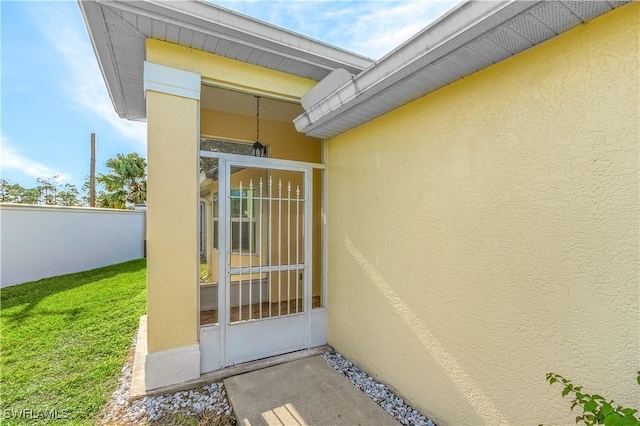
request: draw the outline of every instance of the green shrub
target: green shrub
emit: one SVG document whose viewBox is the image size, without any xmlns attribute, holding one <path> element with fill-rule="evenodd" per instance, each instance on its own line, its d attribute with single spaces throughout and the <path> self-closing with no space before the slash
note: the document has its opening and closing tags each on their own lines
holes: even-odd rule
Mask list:
<svg viewBox="0 0 640 426">
<path fill-rule="evenodd" d="M 562 393 L 563 398 L 568 395 L 573 396 L 571 411 L 578 405 L 583 409 L 582 415 L 576 416 L 576 423 L 582 422 L 588 426 L 603 424 L 606 426 L 640 426 L 640 419 L 636 416 L 637 410 L 620 406 L 613 401 L 596 394 L 589 394 L 582 392 L 582 386 L 575 386 L 567 379 L 558 374 L 552 373 L 547 373 L 546 378 L 550 385 L 561 382 L 564 386 Z M 639 370 L 637 380 L 640 385 L 640 370 Z"/>
</svg>

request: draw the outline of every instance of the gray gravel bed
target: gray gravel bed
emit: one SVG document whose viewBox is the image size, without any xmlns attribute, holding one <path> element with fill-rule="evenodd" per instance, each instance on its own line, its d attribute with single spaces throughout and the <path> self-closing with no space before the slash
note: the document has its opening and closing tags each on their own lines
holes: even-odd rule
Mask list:
<svg viewBox="0 0 640 426">
<path fill-rule="evenodd" d="M 334 351 L 322 353 L 322 357 L 334 368 L 346 376 L 353 384 L 359 388 L 399 422 L 404 425 L 417 426 L 435 426 L 435 424 L 425 416 L 407 404 L 404 400 L 393 393 L 383 384 L 376 381 L 361 370 L 339 353 Z"/>
<path fill-rule="evenodd" d="M 133 352 L 122 369 L 119 384 L 101 415 L 99 423 L 107 425 L 174 424 L 200 424 L 228 426 L 237 424 L 222 383 L 218 382 L 190 390 L 150 397 L 145 397 L 129 402 Z M 336 351 L 329 351 L 321 355 L 332 367 L 340 372 L 399 422 L 404 425 L 415 426 L 436 426 L 432 421 L 407 404 L 384 385 L 376 381 Z"/>
<path fill-rule="evenodd" d="M 201 415 L 207 412 L 222 415 L 231 416 L 232 410 L 228 402 L 224 388 L 222 383 L 211 383 L 211 384 L 191 390 L 178 392 L 171 394 L 152 397 L 146 397 L 136 401 L 132 405 L 132 407 L 138 406 L 138 412 L 145 411 L 149 422 L 155 422 L 170 418 L 178 412 L 188 417 Z"/>
<path fill-rule="evenodd" d="M 140 398 L 133 401 L 129 401 L 132 370 L 132 355 L 122 369 L 118 387 L 111 397 L 98 423 L 106 425 L 179 424 L 235 425 L 236 422 L 223 385 L 221 382 L 209 384 L 195 389 L 157 396 Z"/>
</svg>

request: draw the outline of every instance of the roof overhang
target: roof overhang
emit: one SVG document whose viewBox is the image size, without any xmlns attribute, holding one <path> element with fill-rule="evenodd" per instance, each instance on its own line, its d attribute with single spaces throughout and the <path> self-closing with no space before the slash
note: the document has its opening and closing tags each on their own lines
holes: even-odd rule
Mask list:
<svg viewBox="0 0 640 426">
<path fill-rule="evenodd" d="M 143 62 L 145 58 L 145 40 L 149 37 L 208 52 L 228 58 L 319 81 L 339 67 L 354 75 L 373 64 L 373 60 L 237 13 L 204 1 L 117 0 L 77 0 L 113 105 L 120 117 L 135 120 L 144 120 L 146 113 L 143 85 Z"/>
<path fill-rule="evenodd" d="M 510 0 L 497 2 L 489 1 L 471 1 L 462 3 L 360 74 L 321 96 L 313 96 L 314 87 L 307 97 L 319 100 L 294 120 L 297 130 L 313 137 L 330 138 L 358 126 L 455 81 L 543 42 L 567 30 L 620 6 L 629 1 L 532 1 Z"/>
</svg>

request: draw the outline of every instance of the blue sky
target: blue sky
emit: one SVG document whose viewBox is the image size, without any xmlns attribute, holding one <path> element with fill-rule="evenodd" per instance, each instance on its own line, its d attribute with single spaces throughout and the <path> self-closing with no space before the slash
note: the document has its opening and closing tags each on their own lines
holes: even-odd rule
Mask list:
<svg viewBox="0 0 640 426">
<path fill-rule="evenodd" d="M 106 172 L 104 162 L 118 153 L 137 152 L 146 157 L 146 136 L 145 123 L 122 120 L 115 113 L 104 84 L 77 5 L 76 1 L 1 1 L 0 3 L 1 61 L 0 175 L 5 179 L 26 186 L 34 186 L 36 177 L 60 176 L 61 181 L 81 186 L 84 178 L 89 172 L 90 150 L 90 133 L 97 134 L 97 173 Z M 243 1 L 214 2 L 230 9 L 364 55 L 378 59 L 403 42 L 454 6 L 459 0 L 433 1 Z"/>
</svg>

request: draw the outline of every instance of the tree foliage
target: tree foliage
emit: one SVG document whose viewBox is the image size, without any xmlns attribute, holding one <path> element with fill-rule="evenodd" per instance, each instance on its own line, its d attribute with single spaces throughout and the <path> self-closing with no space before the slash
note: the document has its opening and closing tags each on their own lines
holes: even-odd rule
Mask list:
<svg viewBox="0 0 640 426">
<path fill-rule="evenodd" d="M 117 208 L 121 209 L 130 208 L 134 205 L 146 202 L 146 160 L 135 153 L 126 154 L 118 154 L 114 157 L 107 160 L 106 165 L 109 169 L 108 174 L 99 174 L 96 178 L 96 183 L 102 186 L 104 190 L 96 190 L 96 206 L 106 208 Z M 36 178 L 37 185 L 31 189 L 4 179 L 0 179 L 0 202 L 39 205 L 77 206 L 88 206 L 90 185 L 88 175 L 85 179 L 82 187 L 79 191 L 73 184 L 60 182 L 59 176 L 54 176 L 47 178 Z"/>
<path fill-rule="evenodd" d="M 146 191 L 147 187 L 146 172 L 146 160 L 135 153 L 131 153 L 126 155 L 117 153 L 116 157 L 108 159 L 105 165 L 110 169 L 108 174 L 99 174 L 96 178 L 96 182 L 104 186 L 106 192 L 98 195 L 96 203 L 99 207 L 120 208 L 126 208 L 146 201 Z"/>
<path fill-rule="evenodd" d="M 18 184 L 14 184 L 5 179 L 0 179 L 0 202 L 11 203 L 42 205 L 76 206 L 83 205 L 79 192 L 75 186 L 69 183 L 61 184 L 58 175 L 47 178 L 36 178 L 38 185 L 32 188 L 26 188 Z"/>
</svg>

